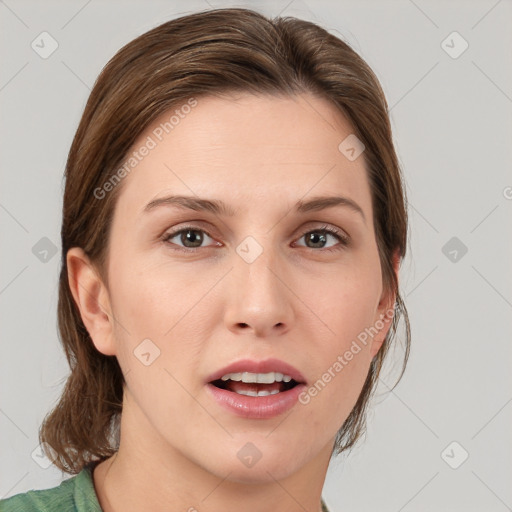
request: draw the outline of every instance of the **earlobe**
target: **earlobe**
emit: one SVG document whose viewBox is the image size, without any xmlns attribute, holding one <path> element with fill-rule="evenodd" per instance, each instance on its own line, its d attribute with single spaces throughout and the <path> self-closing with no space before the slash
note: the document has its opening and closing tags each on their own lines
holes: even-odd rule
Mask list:
<svg viewBox="0 0 512 512">
<path fill-rule="evenodd" d="M 106 355 L 115 355 L 115 350 L 112 316 L 108 291 L 106 287 L 85 252 L 80 247 L 72 247 L 67 253 L 68 282 L 74 299 L 79 309 L 82 320 L 97 350 Z"/>
</svg>

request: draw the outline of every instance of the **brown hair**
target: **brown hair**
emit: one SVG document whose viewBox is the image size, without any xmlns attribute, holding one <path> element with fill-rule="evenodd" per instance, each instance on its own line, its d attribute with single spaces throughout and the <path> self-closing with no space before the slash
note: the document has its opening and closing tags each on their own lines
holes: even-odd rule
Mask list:
<svg viewBox="0 0 512 512">
<path fill-rule="evenodd" d="M 69 286 L 66 256 L 70 248 L 80 246 L 96 266 L 106 285 L 105 267 L 112 216 L 122 183 L 99 200 L 95 191 L 112 178 L 138 136 L 161 114 L 191 98 L 234 91 L 258 94 L 285 95 L 308 92 L 327 99 L 346 116 L 366 148 L 364 154 L 372 196 L 375 229 L 384 289 L 396 292 L 395 314 L 384 344 L 373 360 L 357 403 L 338 432 L 333 452 L 340 453 L 353 445 L 365 430 L 366 410 L 401 315 L 405 317 L 407 330 L 402 375 L 409 355 L 410 331 L 406 308 L 400 296 L 392 257 L 395 250 L 404 258 L 407 241 L 407 217 L 405 193 L 397 157 L 395 153 L 385 97 L 377 78 L 363 59 L 347 44 L 313 23 L 289 17 L 270 19 L 248 9 L 214 9 L 171 20 L 141 35 L 126 45 L 107 63 L 95 83 L 71 146 L 66 165 L 62 229 L 62 257 L 59 288 L 58 319 L 60 337 L 71 371 L 57 405 L 45 418 L 39 432 L 39 439 L 46 454 L 60 470 L 77 474 L 87 462 L 112 456 L 118 449 L 124 378 L 116 357 L 103 355 L 95 347 L 83 323 Z"/>
</svg>

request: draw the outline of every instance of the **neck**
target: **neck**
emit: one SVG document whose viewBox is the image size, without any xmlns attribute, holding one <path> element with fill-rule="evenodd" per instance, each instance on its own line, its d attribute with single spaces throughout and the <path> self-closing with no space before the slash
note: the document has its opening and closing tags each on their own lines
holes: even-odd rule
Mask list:
<svg viewBox="0 0 512 512">
<path fill-rule="evenodd" d="M 221 510 L 225 512 L 238 512 L 242 507 L 245 512 L 266 512 L 270 510 L 281 512 L 321 512 L 321 494 L 330 457 L 332 446 L 327 446 L 316 456 L 294 473 L 277 481 L 268 471 L 268 478 L 260 479 L 256 482 L 241 482 L 233 479 L 229 471 L 224 475 L 213 474 L 175 448 L 165 443 L 158 443 L 150 436 L 138 436 L 133 428 L 128 427 L 128 411 L 123 410 L 121 429 L 120 447 L 116 454 L 98 465 L 93 472 L 93 479 L 100 504 L 104 512 L 127 512 L 144 510 L 161 511 L 211 512 Z"/>
</svg>

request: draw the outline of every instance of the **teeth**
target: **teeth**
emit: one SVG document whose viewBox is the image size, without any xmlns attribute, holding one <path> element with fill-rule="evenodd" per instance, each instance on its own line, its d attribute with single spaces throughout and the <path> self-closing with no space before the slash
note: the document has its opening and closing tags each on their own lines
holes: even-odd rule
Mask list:
<svg viewBox="0 0 512 512">
<path fill-rule="evenodd" d="M 269 373 L 265 374 L 257 374 L 257 382 L 260 383 L 264 383 L 269 384 L 274 382 L 277 380 L 276 375 L 273 371 Z"/>
<path fill-rule="evenodd" d="M 232 374 L 227 374 L 222 377 L 221 380 L 225 381 L 228 380 L 241 381 L 242 379 L 242 374 L 240 373 L 230 373 Z"/>
<path fill-rule="evenodd" d="M 242 373 L 242 382 L 248 383 L 257 382 L 257 376 L 254 376 L 256 378 L 253 378 L 253 375 L 252 376 L 249 372 L 246 372 Z"/>
<path fill-rule="evenodd" d="M 264 390 L 257 392 L 253 391 L 239 390 L 241 391 L 236 391 L 237 394 L 248 396 L 254 396 L 252 397 L 259 396 L 257 397 L 264 396 L 273 395 L 279 393 L 279 391 L 277 390 L 270 391 Z"/>
<path fill-rule="evenodd" d="M 274 382 L 289 382 L 293 379 L 289 376 L 278 372 L 260 373 L 256 373 L 244 372 L 242 373 L 233 373 L 227 374 L 221 377 L 222 382 L 223 381 L 231 380 L 236 381 L 241 381 L 245 383 L 261 383 L 270 384 Z"/>
</svg>

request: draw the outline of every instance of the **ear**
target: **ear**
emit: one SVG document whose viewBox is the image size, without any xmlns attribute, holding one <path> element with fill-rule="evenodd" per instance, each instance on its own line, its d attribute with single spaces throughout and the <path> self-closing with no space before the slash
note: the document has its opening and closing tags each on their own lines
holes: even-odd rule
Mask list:
<svg viewBox="0 0 512 512">
<path fill-rule="evenodd" d="M 396 299 L 396 294 L 392 292 L 384 290 L 381 297 L 374 322 L 374 327 L 379 331 L 373 338 L 371 349 L 371 358 L 373 359 L 382 346 L 389 330 L 391 326 L 394 314 L 394 307 Z M 398 248 L 393 255 L 393 267 L 398 283 L 400 255 Z"/>
<path fill-rule="evenodd" d="M 67 253 L 68 282 L 75 301 L 80 311 L 81 317 L 86 328 L 97 350 L 106 355 L 115 355 L 115 346 L 114 342 L 113 319 L 108 291 L 105 285 L 83 249 L 73 246 Z"/>
</svg>

